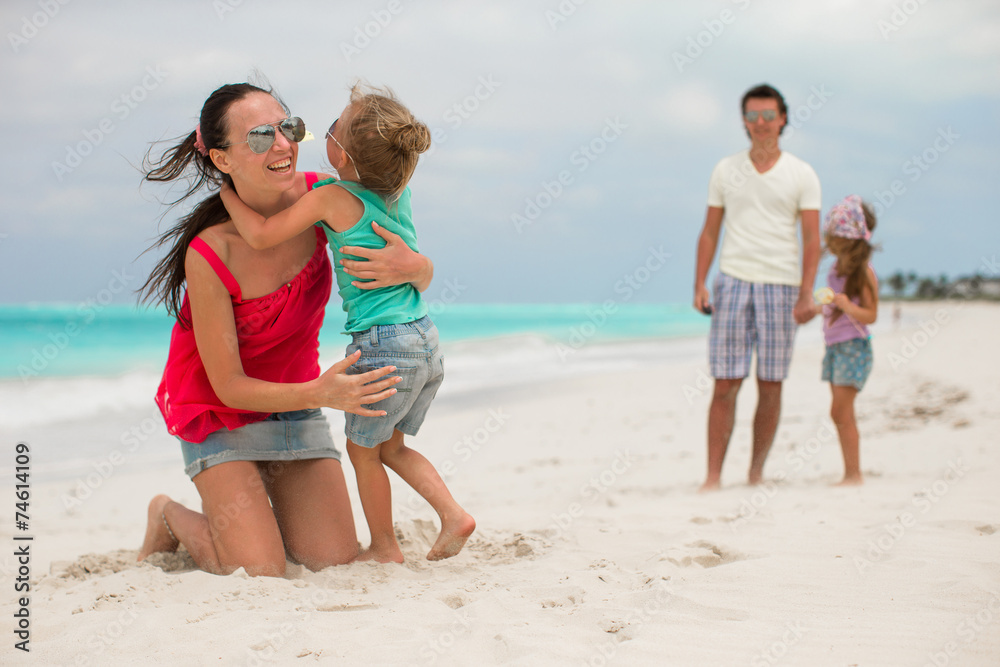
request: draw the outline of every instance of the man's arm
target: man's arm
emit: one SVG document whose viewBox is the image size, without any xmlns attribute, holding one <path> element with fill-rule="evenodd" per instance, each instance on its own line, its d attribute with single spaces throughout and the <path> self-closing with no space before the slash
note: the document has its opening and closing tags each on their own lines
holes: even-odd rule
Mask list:
<svg viewBox="0 0 1000 667">
<path fill-rule="evenodd" d="M 704 225 L 698 241 L 696 261 L 696 273 L 694 287 L 694 309 L 704 312 L 711 304 L 711 295 L 705 284 L 714 256 L 717 246 L 724 214 L 724 208 L 708 206 Z"/>
<path fill-rule="evenodd" d="M 816 313 L 813 307 L 813 291 L 820 255 L 819 210 L 801 210 L 802 239 L 802 276 L 799 296 L 794 311 L 795 320 L 799 324 L 804 324 L 813 318 Z"/>
</svg>

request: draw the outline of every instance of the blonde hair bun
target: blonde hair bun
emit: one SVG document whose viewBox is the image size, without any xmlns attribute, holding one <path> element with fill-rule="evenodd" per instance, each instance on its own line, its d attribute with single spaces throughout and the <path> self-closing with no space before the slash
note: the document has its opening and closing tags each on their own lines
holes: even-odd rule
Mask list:
<svg viewBox="0 0 1000 667">
<path fill-rule="evenodd" d="M 429 128 L 422 122 L 415 120 L 396 127 L 387 128 L 388 139 L 393 146 L 400 150 L 414 152 L 418 154 L 426 152 L 430 148 L 431 142 L 431 134 Z"/>
<path fill-rule="evenodd" d="M 378 88 L 357 81 L 352 87 L 350 98 L 352 114 L 346 130 L 346 146 L 353 160 L 361 185 L 391 201 L 402 193 L 414 171 L 420 154 L 426 152 L 431 147 L 431 133 L 428 127 L 420 121 L 400 102 L 391 89 L 384 87 Z"/>
</svg>

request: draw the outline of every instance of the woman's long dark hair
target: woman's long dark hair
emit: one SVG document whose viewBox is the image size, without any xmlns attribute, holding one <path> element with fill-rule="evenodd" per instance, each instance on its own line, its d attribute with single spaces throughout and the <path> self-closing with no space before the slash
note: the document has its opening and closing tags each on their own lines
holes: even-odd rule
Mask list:
<svg viewBox="0 0 1000 667">
<path fill-rule="evenodd" d="M 228 129 L 228 112 L 231 105 L 254 93 L 274 94 L 251 83 L 226 84 L 214 91 L 204 103 L 200 116 L 200 133 L 206 154 L 202 154 L 197 145 L 197 131 L 192 132 L 166 151 L 157 160 L 151 157 L 153 147 L 146 155 L 143 162 L 143 182 L 169 182 L 187 180 L 187 188 L 181 196 L 168 204 L 171 208 L 187 200 L 203 188 L 214 192 L 157 239 L 147 251 L 166 246 L 170 248 L 138 291 L 143 302 L 151 302 L 155 305 L 163 303 L 171 315 L 180 318 L 185 278 L 185 259 L 188 246 L 199 233 L 212 226 L 226 222 L 230 218 L 217 191 L 224 182 L 232 185 L 231 177 L 217 169 L 207 152 L 227 143 Z M 182 322 L 186 327 L 190 322 Z"/>
</svg>

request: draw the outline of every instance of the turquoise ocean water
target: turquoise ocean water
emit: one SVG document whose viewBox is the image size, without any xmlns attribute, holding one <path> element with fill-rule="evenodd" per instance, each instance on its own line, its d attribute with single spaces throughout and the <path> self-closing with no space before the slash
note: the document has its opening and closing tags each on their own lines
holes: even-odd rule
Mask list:
<svg viewBox="0 0 1000 667">
<path fill-rule="evenodd" d="M 84 376 L 111 376 L 132 371 L 160 371 L 166 358 L 173 321 L 162 309 L 139 309 L 131 305 L 62 304 L 0 305 L 0 380 Z M 684 304 L 430 304 L 431 316 L 439 328 L 443 346 L 460 341 L 502 341 L 504 337 L 529 335 L 575 347 L 608 342 L 707 335 L 709 320 Z M 329 307 L 321 336 L 321 355 L 331 358 L 341 353 L 349 339 L 341 333 L 345 313 Z"/>
</svg>

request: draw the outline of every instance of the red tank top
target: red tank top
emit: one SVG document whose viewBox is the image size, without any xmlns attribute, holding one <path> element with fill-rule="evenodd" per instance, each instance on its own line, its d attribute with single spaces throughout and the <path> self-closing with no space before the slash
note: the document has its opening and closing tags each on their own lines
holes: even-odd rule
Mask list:
<svg viewBox="0 0 1000 667">
<path fill-rule="evenodd" d="M 319 374 L 319 333 L 324 317 L 326 304 L 331 296 L 332 270 L 326 250 L 326 235 L 316 226 L 316 248 L 308 263 L 294 279 L 271 294 L 243 301 L 239 284 L 226 266 L 205 242 L 196 237 L 189 247 L 200 253 L 211 265 L 231 295 L 241 360 L 245 374 L 250 377 L 276 383 L 297 383 L 315 379 Z M 231 430 L 265 419 L 269 414 L 227 407 L 218 398 L 210 383 L 196 344 L 193 328 L 181 324 L 191 321 L 190 303 L 185 293 L 180 317 L 173 328 L 167 362 L 156 398 L 170 433 L 192 443 L 201 443 L 211 433 L 223 428 Z M 316 174 L 306 173 L 307 188 L 316 181 Z"/>
</svg>

